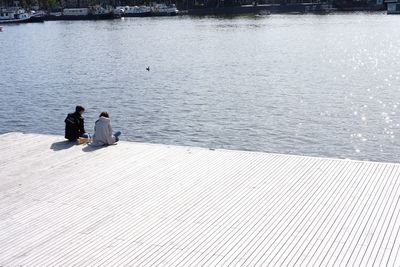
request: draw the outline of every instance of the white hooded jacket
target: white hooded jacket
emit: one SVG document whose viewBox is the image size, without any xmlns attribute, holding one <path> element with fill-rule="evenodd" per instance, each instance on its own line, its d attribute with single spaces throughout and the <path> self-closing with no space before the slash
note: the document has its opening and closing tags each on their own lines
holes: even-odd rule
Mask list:
<svg viewBox="0 0 400 267">
<path fill-rule="evenodd" d="M 111 123 L 109 118 L 103 117 L 101 117 L 96 121 L 95 126 L 95 132 L 93 138 L 93 145 L 100 146 L 107 145 L 111 145 L 115 143 L 116 141 L 114 136 L 113 136 Z"/>
</svg>

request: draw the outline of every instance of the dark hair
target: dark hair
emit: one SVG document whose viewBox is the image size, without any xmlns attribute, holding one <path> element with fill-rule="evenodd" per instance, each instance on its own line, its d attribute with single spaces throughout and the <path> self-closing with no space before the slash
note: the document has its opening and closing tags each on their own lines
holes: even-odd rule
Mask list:
<svg viewBox="0 0 400 267">
<path fill-rule="evenodd" d="M 101 112 L 100 116 L 98 117 L 104 117 L 109 118 L 109 116 L 108 112 Z"/>
<path fill-rule="evenodd" d="M 77 107 L 76 105 L 75 111 L 78 112 L 85 111 L 85 108 L 82 106 L 78 105 Z"/>
</svg>

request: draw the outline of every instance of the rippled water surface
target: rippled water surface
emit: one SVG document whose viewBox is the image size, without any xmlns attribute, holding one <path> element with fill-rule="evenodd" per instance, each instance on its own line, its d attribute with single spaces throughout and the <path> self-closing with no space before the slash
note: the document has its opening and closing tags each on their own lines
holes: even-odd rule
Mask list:
<svg viewBox="0 0 400 267">
<path fill-rule="evenodd" d="M 63 120 L 76 104 L 83 104 L 88 111 L 85 115 L 87 129 L 91 130 L 99 112 L 105 110 L 110 113 L 114 129 L 122 131 L 125 140 L 219 148 L 239 149 L 318 156 L 400 162 L 400 17 L 380 14 L 340 14 L 323 16 L 305 15 L 274 15 L 266 17 L 206 18 L 177 17 L 173 18 L 133 18 L 111 21 L 54 22 L 8 26 L 0 34 L 0 133 L 16 131 L 63 134 Z"/>
</svg>

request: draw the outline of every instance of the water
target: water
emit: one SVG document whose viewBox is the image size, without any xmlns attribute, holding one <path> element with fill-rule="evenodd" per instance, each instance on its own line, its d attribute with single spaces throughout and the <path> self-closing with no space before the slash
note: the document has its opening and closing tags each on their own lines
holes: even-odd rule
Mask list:
<svg viewBox="0 0 400 267">
<path fill-rule="evenodd" d="M 99 113 L 104 110 L 110 113 L 114 129 L 122 131 L 124 140 L 218 148 L 238 149 L 317 156 L 392 162 L 400 162 L 400 48 L 400 17 L 382 14 L 359 14 L 309 15 L 274 15 L 266 17 L 206 18 L 177 17 L 173 18 L 130 18 L 116 21 L 60 22 L 6 26 L 0 36 L 0 133 L 16 131 L 63 134 L 63 120 L 77 103 L 87 107 L 86 126 L 90 132 Z"/>
</svg>

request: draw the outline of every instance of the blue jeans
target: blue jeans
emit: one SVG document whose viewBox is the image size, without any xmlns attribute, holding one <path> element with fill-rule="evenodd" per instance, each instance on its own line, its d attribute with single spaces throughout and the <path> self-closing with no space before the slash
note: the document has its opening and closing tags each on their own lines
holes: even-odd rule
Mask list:
<svg viewBox="0 0 400 267">
<path fill-rule="evenodd" d="M 119 136 L 122 134 L 120 133 L 122 132 L 118 131 L 114 133 L 115 141 L 118 142 L 119 140 Z"/>
<path fill-rule="evenodd" d="M 89 133 L 85 133 L 81 135 L 81 137 L 86 138 L 91 138 L 91 135 Z"/>
</svg>

